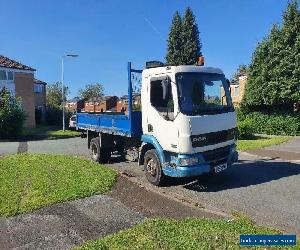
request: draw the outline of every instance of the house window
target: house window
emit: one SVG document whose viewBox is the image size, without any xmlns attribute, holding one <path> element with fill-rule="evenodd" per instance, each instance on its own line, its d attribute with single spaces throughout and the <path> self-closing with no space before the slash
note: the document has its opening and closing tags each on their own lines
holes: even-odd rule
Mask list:
<svg viewBox="0 0 300 250">
<path fill-rule="evenodd" d="M 235 86 L 233 89 L 233 96 L 239 96 L 239 86 Z"/>
<path fill-rule="evenodd" d="M 42 93 L 42 85 L 38 84 L 34 84 L 34 92 L 37 93 Z"/>
<path fill-rule="evenodd" d="M 6 73 L 6 71 L 2 70 L 0 70 L 0 80 L 7 80 Z"/>
<path fill-rule="evenodd" d="M 11 80 L 12 82 L 13 78 L 13 72 L 7 72 L 7 80 Z"/>
</svg>

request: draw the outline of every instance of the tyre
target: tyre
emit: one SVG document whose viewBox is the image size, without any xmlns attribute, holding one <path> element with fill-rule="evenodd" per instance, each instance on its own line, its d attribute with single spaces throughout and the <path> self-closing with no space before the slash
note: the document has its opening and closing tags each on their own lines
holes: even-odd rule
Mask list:
<svg viewBox="0 0 300 250">
<path fill-rule="evenodd" d="M 109 149 L 105 148 L 101 148 L 100 145 L 100 141 L 99 137 L 97 137 L 92 139 L 91 140 L 90 145 L 91 155 L 91 159 L 96 162 L 105 163 L 107 163 L 110 158 L 111 154 L 111 152 Z"/>
<path fill-rule="evenodd" d="M 145 153 L 144 162 L 144 168 L 146 177 L 149 182 L 154 185 L 158 186 L 160 185 L 164 182 L 165 178 L 165 177 L 162 171 L 161 163 L 159 159 L 158 155 L 155 149 L 151 149 Z"/>
</svg>

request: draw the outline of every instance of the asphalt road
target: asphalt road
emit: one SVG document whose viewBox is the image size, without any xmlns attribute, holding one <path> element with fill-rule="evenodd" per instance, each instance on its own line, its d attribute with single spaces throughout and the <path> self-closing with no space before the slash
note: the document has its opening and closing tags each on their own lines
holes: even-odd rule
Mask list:
<svg viewBox="0 0 300 250">
<path fill-rule="evenodd" d="M 269 159 L 262 159 L 245 154 L 241 154 L 239 163 L 225 172 L 212 178 L 205 176 L 200 177 L 196 179 L 173 179 L 169 181 L 166 186 L 158 188 L 148 184 L 144 177 L 142 169 L 135 163 L 115 161 L 107 165 L 113 168 L 126 173 L 132 176 L 132 180 L 140 183 L 146 187 L 156 192 L 160 192 L 166 195 L 187 201 L 212 211 L 230 213 L 234 211 L 238 211 L 247 214 L 259 224 L 271 226 L 287 232 L 300 234 L 300 165 L 283 161 L 278 159 L 273 160 Z M 89 152 L 87 149 L 86 139 L 76 138 L 69 139 L 24 142 L 20 143 L 12 142 L 0 143 L 0 154 L 14 153 L 27 151 L 34 152 L 76 155 L 83 157 L 89 157 Z"/>
</svg>

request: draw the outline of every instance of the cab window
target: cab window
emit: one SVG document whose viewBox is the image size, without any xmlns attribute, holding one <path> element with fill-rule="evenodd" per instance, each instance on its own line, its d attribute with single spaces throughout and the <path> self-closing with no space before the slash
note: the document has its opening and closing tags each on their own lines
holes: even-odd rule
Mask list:
<svg viewBox="0 0 300 250">
<path fill-rule="evenodd" d="M 153 107 L 158 111 L 160 115 L 164 117 L 164 119 L 169 120 L 174 120 L 174 104 L 172 92 L 172 86 L 168 78 L 158 78 L 160 79 L 155 79 L 151 80 L 150 85 L 150 102 Z"/>
</svg>

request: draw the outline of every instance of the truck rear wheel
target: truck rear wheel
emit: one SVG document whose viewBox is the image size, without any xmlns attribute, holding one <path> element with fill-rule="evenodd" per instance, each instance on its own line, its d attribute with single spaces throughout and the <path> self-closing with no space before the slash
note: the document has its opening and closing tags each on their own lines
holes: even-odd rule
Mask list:
<svg viewBox="0 0 300 250">
<path fill-rule="evenodd" d="M 152 150 L 148 150 L 145 154 L 144 161 L 144 168 L 146 177 L 149 182 L 154 185 L 158 186 L 162 184 L 165 178 L 164 174 L 163 174 L 160 160 L 155 149 L 150 149 Z"/>
<path fill-rule="evenodd" d="M 92 160 L 93 160 L 97 162 L 103 163 L 107 163 L 110 158 L 111 154 L 111 152 L 109 149 L 105 148 L 101 148 L 100 145 L 100 141 L 99 137 L 97 137 L 92 139 L 91 138 L 90 146 L 91 152 L 91 156 Z"/>
</svg>

